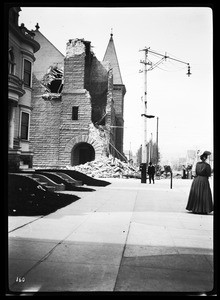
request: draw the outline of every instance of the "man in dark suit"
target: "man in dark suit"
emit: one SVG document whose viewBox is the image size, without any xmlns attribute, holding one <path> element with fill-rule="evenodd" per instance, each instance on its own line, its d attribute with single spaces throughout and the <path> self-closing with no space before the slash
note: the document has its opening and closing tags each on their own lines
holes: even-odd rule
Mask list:
<svg viewBox="0 0 220 300">
<path fill-rule="evenodd" d="M 149 182 L 151 185 L 151 179 L 153 182 L 154 185 L 154 180 L 155 168 L 152 163 L 153 162 L 150 162 L 148 168 Z"/>
</svg>

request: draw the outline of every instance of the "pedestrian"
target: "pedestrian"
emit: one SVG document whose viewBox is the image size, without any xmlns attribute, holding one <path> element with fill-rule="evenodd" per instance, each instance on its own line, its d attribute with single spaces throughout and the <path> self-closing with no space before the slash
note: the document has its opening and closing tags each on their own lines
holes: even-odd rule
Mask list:
<svg viewBox="0 0 220 300">
<path fill-rule="evenodd" d="M 185 165 L 182 166 L 183 170 L 183 174 L 182 179 L 186 179 L 186 170 Z"/>
<path fill-rule="evenodd" d="M 155 168 L 152 163 L 153 162 L 150 162 L 148 168 L 148 172 L 147 172 L 149 176 L 149 182 L 151 185 L 151 179 L 153 182 L 154 185 L 154 180 Z"/>
<path fill-rule="evenodd" d="M 197 162 L 195 172 L 195 177 L 193 180 L 190 191 L 186 208 L 188 210 L 198 214 L 205 214 L 209 213 L 213 211 L 213 207 L 212 196 L 211 190 L 208 178 L 211 176 L 211 169 L 210 165 L 206 162 L 207 157 L 212 153 L 208 151 L 205 151 L 200 157 L 201 161 Z"/>
</svg>

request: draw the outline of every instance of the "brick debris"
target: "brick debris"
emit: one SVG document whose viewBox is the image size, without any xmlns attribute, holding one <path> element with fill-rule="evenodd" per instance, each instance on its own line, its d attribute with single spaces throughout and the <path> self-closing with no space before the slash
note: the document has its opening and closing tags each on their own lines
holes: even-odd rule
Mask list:
<svg viewBox="0 0 220 300">
<path fill-rule="evenodd" d="M 102 157 L 102 158 L 88 162 L 84 164 L 82 164 L 74 166 L 68 166 L 67 168 L 71 170 L 75 170 L 85 174 L 92 177 L 103 178 L 123 178 L 121 177 L 130 178 L 139 178 L 140 174 L 139 169 L 136 167 L 126 162 L 124 162 L 116 158 L 112 157 Z"/>
</svg>

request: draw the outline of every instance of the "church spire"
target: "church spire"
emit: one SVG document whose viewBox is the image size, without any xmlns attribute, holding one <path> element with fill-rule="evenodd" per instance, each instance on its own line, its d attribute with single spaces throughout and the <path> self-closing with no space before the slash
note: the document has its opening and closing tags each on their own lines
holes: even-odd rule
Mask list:
<svg viewBox="0 0 220 300">
<path fill-rule="evenodd" d="M 114 39 L 112 38 L 113 36 L 113 29 L 111 27 L 111 29 L 110 39 Z"/>
<path fill-rule="evenodd" d="M 123 84 L 120 70 L 119 65 L 115 48 L 113 38 L 113 33 L 111 28 L 111 30 L 110 39 L 104 56 L 103 61 L 108 61 L 113 69 L 113 84 Z"/>
</svg>

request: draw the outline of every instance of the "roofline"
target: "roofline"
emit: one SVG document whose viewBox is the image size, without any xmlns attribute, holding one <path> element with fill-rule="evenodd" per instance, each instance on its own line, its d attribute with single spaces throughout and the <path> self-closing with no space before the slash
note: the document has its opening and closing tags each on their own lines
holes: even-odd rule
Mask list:
<svg viewBox="0 0 220 300">
<path fill-rule="evenodd" d="M 53 44 L 51 44 L 53 43 L 49 41 L 47 37 L 43 34 L 42 33 L 40 30 L 31 30 L 35 33 L 38 32 L 53 46 L 65 59 L 65 55 L 62 53 L 61 52 L 58 48 L 57 50 L 57 47 Z"/>
</svg>

